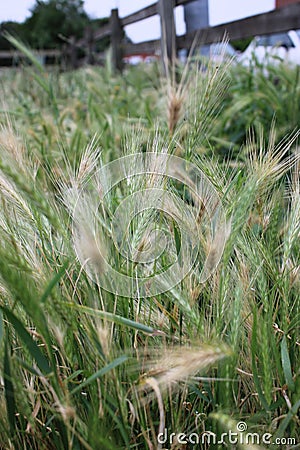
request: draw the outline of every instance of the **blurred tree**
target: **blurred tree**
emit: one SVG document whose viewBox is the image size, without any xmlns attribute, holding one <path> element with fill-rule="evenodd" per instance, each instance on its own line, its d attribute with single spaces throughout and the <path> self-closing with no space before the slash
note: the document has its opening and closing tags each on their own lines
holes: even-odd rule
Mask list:
<svg viewBox="0 0 300 450">
<path fill-rule="evenodd" d="M 31 16 L 22 23 L 12 22 L 4 22 L 0 24 L 0 50 L 7 50 L 12 49 L 12 45 L 6 40 L 2 34 L 5 31 L 20 39 L 23 43 L 34 49 L 47 49 L 60 48 L 64 44 L 64 40 L 60 36 L 68 38 L 74 35 L 77 40 L 84 35 L 87 28 L 93 33 L 104 25 L 108 23 L 110 18 L 90 19 L 84 10 L 84 4 L 83 0 L 37 0 L 31 11 Z M 107 36 L 94 44 L 94 51 L 101 52 L 108 48 L 110 44 L 110 37 Z M 84 49 L 78 50 L 81 56 L 85 54 Z"/>
<path fill-rule="evenodd" d="M 31 47 L 36 48 L 56 48 L 62 46 L 62 41 L 59 36 L 60 34 L 68 37 L 73 35 L 77 38 L 82 37 L 85 28 L 89 23 L 89 19 L 83 7 L 84 2 L 81 0 L 50 0 L 46 1 L 36 0 L 36 3 L 31 10 L 31 16 L 23 23 L 26 40 Z"/>
<path fill-rule="evenodd" d="M 8 22 L 2 22 L 0 25 L 0 50 L 9 50 L 13 47 L 12 46 L 8 41 L 2 34 L 5 31 L 14 36 L 17 37 L 23 41 L 26 42 L 27 38 L 26 33 L 24 29 L 24 24 L 19 23 L 11 21 L 6 21 Z"/>
</svg>

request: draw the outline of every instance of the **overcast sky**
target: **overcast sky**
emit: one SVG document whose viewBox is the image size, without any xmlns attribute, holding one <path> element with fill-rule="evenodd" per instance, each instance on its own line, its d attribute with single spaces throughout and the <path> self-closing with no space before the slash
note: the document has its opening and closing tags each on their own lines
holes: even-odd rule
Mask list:
<svg viewBox="0 0 300 450">
<path fill-rule="evenodd" d="M 223 23 L 270 10 L 274 8 L 275 0 L 210 0 L 209 7 L 209 15 L 210 25 L 215 25 Z M 111 8 L 119 8 L 119 16 L 123 17 L 155 2 L 155 0 L 84 0 L 86 12 L 93 18 L 109 16 Z M 21 22 L 30 15 L 30 8 L 35 4 L 35 0 L 1 0 L 0 15 L 0 22 L 11 20 Z M 160 33 L 159 18 L 156 16 L 154 17 L 130 26 L 126 28 L 126 32 L 131 39 L 136 42 L 159 38 Z M 176 22 L 177 34 L 185 34 L 185 26 L 183 18 L 183 7 L 176 7 Z"/>
</svg>

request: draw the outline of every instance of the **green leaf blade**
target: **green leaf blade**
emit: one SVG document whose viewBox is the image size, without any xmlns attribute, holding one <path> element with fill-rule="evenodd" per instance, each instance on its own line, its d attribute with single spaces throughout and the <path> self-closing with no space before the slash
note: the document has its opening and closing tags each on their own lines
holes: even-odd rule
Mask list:
<svg viewBox="0 0 300 450">
<path fill-rule="evenodd" d="M 43 374 L 49 374 L 53 371 L 50 366 L 47 359 L 43 354 L 38 346 L 29 333 L 25 328 L 21 322 L 11 311 L 4 307 L 0 306 L 5 315 L 14 328 L 16 332 L 26 347 L 33 358 L 36 362 L 39 368 Z"/>
</svg>

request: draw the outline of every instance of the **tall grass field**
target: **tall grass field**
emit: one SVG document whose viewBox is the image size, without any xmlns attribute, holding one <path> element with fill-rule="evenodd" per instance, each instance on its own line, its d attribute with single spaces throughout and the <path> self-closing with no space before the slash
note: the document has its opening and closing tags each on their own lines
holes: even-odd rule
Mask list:
<svg viewBox="0 0 300 450">
<path fill-rule="evenodd" d="M 126 68 L 122 75 L 114 74 L 108 59 L 105 67 L 86 67 L 73 72 L 60 73 L 55 69 L 46 70 L 19 42 L 13 42 L 26 54 L 28 65 L 0 71 L 0 448 L 37 450 L 194 449 L 300 449 L 300 252 L 300 213 L 299 150 L 300 96 L 299 69 L 280 65 L 266 69 L 257 65 L 246 69 L 237 64 L 189 63 L 171 68 L 166 78 L 157 64 Z"/>
</svg>

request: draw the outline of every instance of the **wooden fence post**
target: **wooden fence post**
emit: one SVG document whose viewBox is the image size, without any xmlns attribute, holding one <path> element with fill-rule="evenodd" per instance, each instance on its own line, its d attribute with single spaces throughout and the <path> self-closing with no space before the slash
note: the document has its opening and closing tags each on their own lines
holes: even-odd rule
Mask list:
<svg viewBox="0 0 300 450">
<path fill-rule="evenodd" d="M 86 63 L 90 65 L 94 64 L 94 32 L 92 28 L 93 27 L 88 26 L 85 30 L 84 36 L 86 40 Z"/>
<path fill-rule="evenodd" d="M 117 71 L 122 71 L 123 65 L 123 52 L 122 45 L 123 31 L 120 19 L 118 13 L 118 9 L 112 9 L 110 18 L 111 34 L 112 59 L 113 68 Z"/>
<path fill-rule="evenodd" d="M 158 9 L 160 17 L 161 25 L 161 45 L 162 59 L 164 67 L 165 73 L 167 73 L 168 65 L 174 61 L 176 56 L 176 34 L 175 27 L 174 14 L 175 0 L 158 0 Z"/>
<path fill-rule="evenodd" d="M 75 36 L 71 36 L 69 41 L 70 43 L 70 63 L 72 68 L 75 69 L 77 68 L 77 49 L 75 43 L 76 43 L 76 39 Z"/>
</svg>

